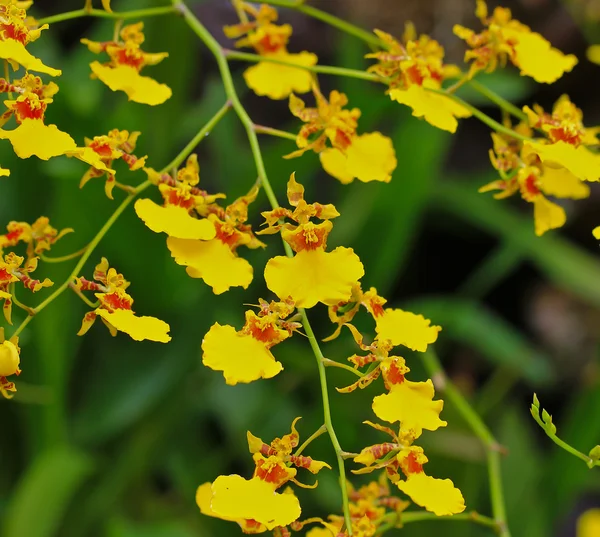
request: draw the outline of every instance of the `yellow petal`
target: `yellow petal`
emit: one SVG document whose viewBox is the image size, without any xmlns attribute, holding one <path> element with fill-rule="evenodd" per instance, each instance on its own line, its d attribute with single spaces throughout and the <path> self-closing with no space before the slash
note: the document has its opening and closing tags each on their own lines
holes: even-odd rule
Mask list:
<svg viewBox="0 0 600 537">
<path fill-rule="evenodd" d="M 0 377 L 5 377 L 13 375 L 19 371 L 20 357 L 16 346 L 10 340 L 4 340 L 0 345 Z M 7 298 L 5 297 L 0 297 L 1 298 Z"/>
<path fill-rule="evenodd" d="M 212 497 L 211 508 L 214 513 L 221 517 L 226 517 L 230 519 L 252 519 L 263 524 L 270 530 L 278 526 L 285 526 L 298 519 L 301 513 L 299 501 L 293 493 L 286 493 L 282 494 L 275 492 L 270 484 L 257 478 L 247 480 L 237 475 L 219 476 L 212 485 Z"/>
<path fill-rule="evenodd" d="M 600 508 L 594 508 L 586 511 L 577 519 L 577 530 L 576 537 L 596 537 L 600 535 Z"/>
<path fill-rule="evenodd" d="M 503 31 L 504 37 L 516 42 L 515 47 L 515 64 L 521 69 L 521 75 L 529 76 L 541 83 L 552 83 L 559 79 L 566 72 L 571 71 L 578 61 L 574 55 L 565 55 L 557 49 L 551 47 L 550 43 L 538 33 L 505 29 Z"/>
<path fill-rule="evenodd" d="M 434 343 L 437 339 L 441 327 L 437 326 L 431 326 L 431 321 L 420 315 L 398 309 L 387 308 L 382 315 L 376 317 L 376 326 L 377 338 L 381 340 L 389 339 L 394 346 L 399 345 L 403 345 L 413 350 L 421 352 L 426 351 L 428 344 Z"/>
<path fill-rule="evenodd" d="M 595 228 L 594 228 L 592 232 L 594 237 L 598 240 L 600 240 L 600 226 L 599 226 Z"/>
<path fill-rule="evenodd" d="M 329 530 L 325 528 L 321 528 L 315 527 L 306 533 L 306 537 L 335 537 L 335 534 Z"/>
<path fill-rule="evenodd" d="M 373 132 L 354 137 L 351 144 L 346 150 L 345 155 L 337 149 L 331 148 L 324 151 L 320 154 L 321 162 L 325 171 L 345 184 L 349 183 L 355 178 L 364 182 L 376 181 L 389 182 L 397 164 L 396 156 L 391 139 L 378 132 Z"/>
<path fill-rule="evenodd" d="M 544 196 L 540 195 L 534 199 L 534 212 L 535 234 L 539 236 L 543 235 L 548 230 L 562 227 L 566 221 L 566 214 L 563 208 L 544 197 Z"/>
<path fill-rule="evenodd" d="M 427 90 L 421 86 L 413 85 L 405 90 L 395 89 L 391 90 L 389 94 L 391 99 L 408 106 L 413 110 L 412 115 L 416 117 L 422 117 L 432 125 L 441 129 L 454 133 L 458 124 L 456 117 L 468 117 L 472 114 L 461 105 L 455 102 L 450 98 L 446 96 L 437 94 Z"/>
<path fill-rule="evenodd" d="M 600 64 L 600 45 L 592 45 L 587 49 L 586 53 L 587 59 L 591 62 L 596 64 Z"/>
<path fill-rule="evenodd" d="M 52 157 L 65 154 L 76 149 L 76 144 L 72 137 L 68 134 L 59 130 L 55 125 L 45 125 L 41 120 L 29 119 L 25 119 L 18 127 L 11 131 L 0 129 L 0 139 L 8 139 L 11 143 L 16 154 L 21 158 L 28 158 L 34 155 L 43 160 L 47 160 Z"/>
<path fill-rule="evenodd" d="M 137 316 L 130 310 L 116 310 L 112 313 L 102 309 L 97 309 L 96 314 L 100 316 L 118 330 L 127 334 L 133 339 L 137 341 L 147 340 L 167 343 L 172 339 L 168 334 L 170 328 L 168 324 L 163 321 L 153 317 L 145 316 Z"/>
<path fill-rule="evenodd" d="M 10 170 L 2 168 L 0 168 L 0 176 L 10 176 Z"/>
<path fill-rule="evenodd" d="M 222 371 L 227 384 L 232 385 L 239 383 L 248 383 L 263 378 L 271 378 L 278 374 L 283 368 L 280 362 L 276 361 L 272 353 L 266 348 L 264 344 L 250 336 L 236 332 L 234 328 L 228 325 L 221 325 L 216 322 L 205 336 L 202 342 L 203 355 L 202 360 L 204 365 L 216 371 Z"/>
<path fill-rule="evenodd" d="M 438 516 L 444 516 L 462 513 L 465 509 L 464 499 L 460 490 L 456 488 L 450 479 L 437 479 L 422 473 L 412 474 L 404 481 L 399 481 L 396 483 L 399 489 L 409 496 L 413 502 Z"/>
<path fill-rule="evenodd" d="M 220 294 L 232 287 L 240 286 L 246 289 L 253 279 L 253 270 L 251 265 L 244 259 L 235 255 L 228 246 L 218 239 L 206 241 L 174 238 L 170 237 L 167 240 L 167 245 L 177 264 L 187 266 L 187 272 L 190 277 L 203 279 L 206 284 L 212 287 L 214 294 Z"/>
<path fill-rule="evenodd" d="M 134 206 L 136 213 L 144 222 L 148 228 L 157 233 L 165 232 L 170 236 L 183 239 L 196 239 L 209 240 L 215 237 L 216 231 L 213 223 L 209 220 L 203 218 L 199 219 L 190 216 L 187 209 L 177 206 L 171 206 L 163 207 L 158 205 L 150 199 L 138 199 Z"/>
<path fill-rule="evenodd" d="M 434 387 L 432 382 L 429 378 L 426 382 L 413 382 L 406 380 L 399 384 L 394 385 L 389 393 L 377 396 L 373 400 L 372 409 L 379 419 L 392 423 L 400 421 L 403 429 L 414 429 L 419 437 L 423 429 L 433 431 L 445 426 L 447 422 L 440 419 L 439 415 L 443 408 L 443 400 L 433 401 L 434 393 Z"/>
<path fill-rule="evenodd" d="M 539 178 L 541 190 L 547 195 L 554 196 L 559 198 L 580 199 L 589 197 L 590 193 L 590 187 L 566 169 L 562 167 L 558 168 L 553 168 L 546 165 L 543 175 Z"/>
<path fill-rule="evenodd" d="M 120 65 L 114 68 L 103 65 L 96 61 L 90 64 L 93 73 L 113 91 L 124 91 L 128 96 L 130 101 L 151 105 L 156 105 L 161 104 L 171 97 L 172 93 L 171 89 L 164 84 L 161 84 L 152 78 L 140 75 L 136 69 L 127 65 Z"/>
<path fill-rule="evenodd" d="M 352 289 L 364 274 L 364 267 L 357 255 L 349 248 L 339 247 L 330 253 L 322 250 L 300 251 L 292 258 L 278 256 L 269 260 L 265 269 L 265 280 L 268 288 L 276 294 L 280 299 L 285 300 L 290 295 L 298 307 L 311 308 L 319 301 L 330 306 L 348 300 L 352 293 Z"/>
<path fill-rule="evenodd" d="M 528 144 L 544 163 L 549 162 L 557 164 L 567 169 L 574 175 L 580 179 L 590 181 L 596 181 L 600 180 L 600 155 L 593 153 L 583 146 L 576 147 L 565 142 L 559 141 L 559 142 L 547 145 L 535 143 Z"/>
<path fill-rule="evenodd" d="M 42 61 L 30 54 L 22 43 L 13 39 L 8 39 L 0 41 L 0 58 L 7 60 L 16 62 L 24 67 L 28 70 L 45 73 L 53 76 L 57 76 L 61 75 L 61 71 L 44 65 Z"/>
<path fill-rule="evenodd" d="M 89 147 L 79 147 L 72 151 L 65 153 L 69 157 L 74 157 L 88 164 L 98 170 L 104 171 L 113 174 L 115 173 L 115 170 L 108 168 L 101 158 L 99 154 Z"/>
<path fill-rule="evenodd" d="M 311 90 L 313 75 L 307 70 L 287 66 L 266 61 L 263 61 L 249 68 L 244 73 L 244 77 L 247 84 L 257 95 L 269 97 L 276 100 L 288 98 L 291 93 L 305 93 Z M 282 53 L 271 55 L 271 57 L 287 62 L 300 65 L 311 66 L 317 63 L 317 56 L 306 51 L 296 54 Z"/>
</svg>

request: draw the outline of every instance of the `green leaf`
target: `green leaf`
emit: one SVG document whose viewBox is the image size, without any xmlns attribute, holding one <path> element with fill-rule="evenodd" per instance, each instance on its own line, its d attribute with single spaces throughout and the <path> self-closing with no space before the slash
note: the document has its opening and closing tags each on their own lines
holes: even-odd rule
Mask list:
<svg viewBox="0 0 600 537">
<path fill-rule="evenodd" d="M 93 461 L 89 456 L 81 451 L 65 446 L 46 451 L 36 458 L 17 486 L 11 501 L 3 517 L 3 537 L 50 537 L 57 534 L 64 513 L 83 482 L 92 473 Z"/>
</svg>

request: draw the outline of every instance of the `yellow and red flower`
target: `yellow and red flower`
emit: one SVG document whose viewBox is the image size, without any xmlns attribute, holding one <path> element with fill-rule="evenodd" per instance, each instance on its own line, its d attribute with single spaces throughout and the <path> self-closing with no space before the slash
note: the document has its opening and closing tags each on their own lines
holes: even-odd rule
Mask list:
<svg viewBox="0 0 600 537">
<path fill-rule="evenodd" d="M 232 326 L 215 323 L 204 337 L 202 343 L 202 360 L 204 365 L 216 371 L 222 371 L 227 384 L 248 383 L 263 378 L 271 378 L 279 373 L 283 368 L 282 364 L 276 360 L 271 351 L 272 347 L 290 337 L 300 324 L 287 320 L 294 310 L 294 302 L 267 302 L 260 299 L 258 314 L 251 310 L 245 312 L 246 321 L 242 329 L 238 331 Z"/>
<path fill-rule="evenodd" d="M 304 199 L 304 187 L 296 182 L 293 173 L 288 183 L 287 194 L 290 205 L 294 207 L 293 211 L 283 208 L 263 212 L 268 227 L 259 233 L 270 234 L 281 232 L 282 237 L 296 254 L 292 257 L 276 256 L 268 261 L 265 270 L 265 280 L 268 288 L 283 300 L 291 297 L 298 307 L 311 308 L 319 302 L 331 305 L 350 298 L 353 288 L 364 274 L 364 268 L 358 257 L 351 248 L 339 247 L 331 252 L 326 251 L 327 237 L 333 226 L 330 220 L 340 215 L 332 204 L 323 205 L 318 203 L 308 204 Z M 289 218 L 297 224 L 279 223 L 282 218 Z M 318 224 L 311 222 L 312 217 L 323 221 Z"/>
<path fill-rule="evenodd" d="M 65 235 L 74 231 L 72 228 L 66 228 L 60 231 L 51 226 L 47 217 L 41 215 L 34 223 L 30 224 L 23 222 L 11 221 L 7 226 L 7 233 L 0 236 L 0 254 L 4 248 L 14 247 L 21 242 L 27 243 L 27 257 L 30 258 L 48 251 L 52 246 L 55 243 Z"/>
<path fill-rule="evenodd" d="M 531 77 L 541 83 L 552 83 L 562 77 L 565 72 L 570 72 L 579 60 L 573 55 L 565 55 L 554 47 L 543 37 L 512 17 L 510 9 L 497 6 L 490 16 L 485 0 L 477 0 L 475 13 L 485 28 L 480 34 L 459 25 L 454 25 L 454 33 L 466 42 L 470 49 L 465 54 L 465 62 L 472 61 L 469 73 L 472 76 L 479 71 L 484 70 L 488 72 L 494 71 L 498 65 L 504 66 L 509 61 L 519 68 L 521 75 Z"/>
<path fill-rule="evenodd" d="M 352 182 L 355 178 L 364 182 L 376 181 L 389 182 L 397 164 L 396 157 L 392 142 L 389 138 L 378 132 L 357 135 L 357 123 L 360 116 L 360 110 L 356 108 L 350 110 L 343 108 L 349 103 L 346 95 L 335 90 L 331 91 L 329 100 L 313 85 L 313 91 L 316 102 L 316 108 L 307 108 L 302 100 L 294 95 L 290 95 L 290 111 L 304 123 L 295 140 L 299 149 L 284 158 L 298 157 L 310 149 L 319 154 L 323 168 L 331 175 L 345 184 Z"/>
<path fill-rule="evenodd" d="M 146 157 L 138 157 L 133 154 L 140 132 L 136 131 L 131 133 L 126 130 L 121 131 L 117 129 L 113 129 L 106 135 L 96 136 L 92 139 L 85 138 L 85 148 L 82 150 L 88 155 L 92 155 L 104 165 L 101 169 L 93 166 L 85 173 L 80 182 L 80 189 L 91 179 L 101 177 L 106 174 L 105 193 L 109 199 L 113 199 L 112 192 L 116 183 L 115 171 L 111 168 L 115 160 L 123 160 L 127 165 L 131 171 L 139 170 L 145 165 Z"/>
<path fill-rule="evenodd" d="M 411 107 L 413 116 L 422 117 L 433 126 L 454 133 L 458 125 L 457 118 L 469 117 L 472 113 L 466 108 L 441 92 L 442 83 L 446 78 L 456 77 L 459 71 L 454 65 L 445 64 L 443 60 L 445 53 L 443 47 L 436 41 L 424 34 L 418 37 L 412 25 L 408 25 L 401 43 L 386 32 L 376 30 L 375 32 L 385 45 L 387 49 L 365 55 L 369 58 L 376 59 L 378 63 L 370 67 L 369 71 L 384 77 L 388 82 L 390 99 Z"/>
<path fill-rule="evenodd" d="M 95 60 L 91 63 L 92 77 L 100 79 L 104 83 L 113 91 L 122 91 L 126 93 L 130 101 L 151 105 L 161 104 L 171 97 L 172 91 L 167 85 L 159 83 L 153 79 L 140 74 L 141 70 L 148 65 L 156 65 L 168 56 L 168 53 L 146 53 L 140 48 L 145 39 L 143 32 L 143 22 L 124 26 L 120 32 L 120 41 L 96 42 L 83 38 L 81 42 L 87 46 L 90 51 L 96 54 L 105 53 L 111 58 L 105 65 Z"/>
<path fill-rule="evenodd" d="M 224 28 L 225 35 L 232 39 L 237 39 L 235 47 L 253 47 L 257 53 L 265 58 L 303 66 L 314 66 L 317 62 L 317 56 L 311 52 L 290 53 L 287 49 L 287 45 L 293 30 L 289 24 L 279 25 L 273 24 L 278 18 L 278 13 L 273 7 L 263 4 L 258 8 L 246 2 L 241 2 L 241 9 L 255 19 L 251 22 L 244 22 Z M 273 99 L 285 99 L 292 93 L 305 93 L 309 91 L 313 80 L 311 73 L 306 70 L 268 61 L 261 61 L 256 65 L 249 68 L 244 72 L 244 77 L 249 87 L 258 95 L 267 96 Z"/>
<path fill-rule="evenodd" d="M 82 277 L 76 278 L 73 287 L 79 293 L 90 291 L 94 292 L 99 304 L 96 308 L 85 315 L 78 335 L 84 335 L 91 327 L 99 316 L 113 337 L 118 331 L 124 332 L 137 341 L 148 340 L 166 343 L 172 339 L 168 334 L 170 328 L 168 324 L 154 317 L 142 316 L 137 316 L 132 309 L 133 299 L 126 291 L 130 283 L 118 272 L 114 268 L 110 267 L 106 258 L 102 258 L 101 262 L 96 266 L 93 275 L 93 280 L 88 280 Z"/>
</svg>

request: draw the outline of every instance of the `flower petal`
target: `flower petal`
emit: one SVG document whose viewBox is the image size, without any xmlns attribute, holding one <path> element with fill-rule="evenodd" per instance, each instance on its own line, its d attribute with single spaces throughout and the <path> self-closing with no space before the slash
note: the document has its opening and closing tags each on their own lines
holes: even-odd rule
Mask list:
<svg viewBox="0 0 600 537">
<path fill-rule="evenodd" d="M 577 531 L 576 533 L 577 537 L 595 537 L 600 535 L 600 508 L 591 508 L 580 515 L 577 521 Z"/>
<path fill-rule="evenodd" d="M 563 208 L 555 203 L 552 202 L 542 195 L 537 195 L 533 202 L 534 206 L 534 212 L 535 234 L 539 236 L 543 235 L 548 230 L 562 227 L 566 221 L 566 214 Z"/>
<path fill-rule="evenodd" d="M 232 287 L 240 286 L 246 289 L 253 279 L 253 270 L 251 265 L 244 259 L 235 255 L 228 246 L 218 239 L 214 239 L 207 241 L 184 239 L 169 237 L 167 241 L 167 245 L 177 264 L 187 266 L 187 272 L 190 277 L 203 279 L 206 284 L 212 287 L 214 294 L 220 294 Z"/>
<path fill-rule="evenodd" d="M 8 139 L 11 143 L 16 154 L 21 158 L 28 158 L 34 155 L 43 160 L 47 160 L 52 157 L 65 154 L 76 149 L 76 144 L 72 137 L 68 134 L 59 130 L 56 125 L 45 125 L 41 120 L 29 119 L 24 119 L 22 123 L 16 128 L 11 131 L 0 129 L 0 139 Z"/>
<path fill-rule="evenodd" d="M 565 72 L 570 72 L 578 62 L 577 58 L 573 55 L 564 55 L 560 50 L 553 48 L 547 40 L 539 34 L 534 32 L 525 32 L 503 28 L 503 36 L 517 43 L 514 45 L 515 53 L 515 64 L 521 69 L 521 75 L 529 76 L 541 83 L 552 83 L 561 78 Z"/>
<path fill-rule="evenodd" d="M 291 93 L 305 93 L 310 91 L 312 83 L 312 74 L 306 70 L 287 66 L 266 61 L 262 61 L 244 71 L 244 77 L 247 84 L 257 95 L 269 97 L 276 100 L 288 98 Z M 317 64 L 317 56 L 305 51 L 297 54 L 281 53 L 270 56 L 286 62 L 309 66 Z"/>
<path fill-rule="evenodd" d="M 61 71 L 44 65 L 42 61 L 29 53 L 23 44 L 16 40 L 12 39 L 0 40 L 0 58 L 7 60 L 16 62 L 28 70 L 45 73 L 53 76 L 57 76 L 61 75 Z"/>
<path fill-rule="evenodd" d="M 600 155 L 591 152 L 584 146 L 580 146 L 576 147 L 560 140 L 559 142 L 547 145 L 535 143 L 528 144 L 544 163 L 549 162 L 557 164 L 567 169 L 574 175 L 580 179 L 590 181 L 600 181 Z"/>
<path fill-rule="evenodd" d="M 103 309 L 97 309 L 96 314 L 102 318 L 119 331 L 126 333 L 133 339 L 137 341 L 147 340 L 167 343 L 172 339 L 168 334 L 170 328 L 168 324 L 163 321 L 153 317 L 145 316 L 137 316 L 130 310 L 116 310 L 112 313 Z"/>
<path fill-rule="evenodd" d="M 455 132 L 458 124 L 456 117 L 462 118 L 471 116 L 471 113 L 461 105 L 455 102 L 450 98 L 446 96 L 437 94 L 427 90 L 423 86 L 412 85 L 407 89 L 403 90 L 397 89 L 393 89 L 389 93 L 391 99 L 411 107 L 413 111 L 412 115 L 416 117 L 422 117 L 432 125 L 443 130 L 453 133 Z"/>
<path fill-rule="evenodd" d="M 215 323 L 205 336 L 202 342 L 203 355 L 202 360 L 204 365 L 216 371 L 222 371 L 227 384 L 232 385 L 239 383 L 248 383 L 263 378 L 271 378 L 278 374 L 283 368 L 282 364 L 276 360 L 272 353 L 259 341 L 248 335 L 238 333 L 232 326 Z"/>
<path fill-rule="evenodd" d="M 113 91 L 124 91 L 128 96 L 130 101 L 151 105 L 156 105 L 161 104 L 171 97 L 172 93 L 171 89 L 164 84 L 159 83 L 152 78 L 140 75 L 136 69 L 127 65 L 120 65 L 114 68 L 103 65 L 96 61 L 90 64 L 92 72 Z"/>
<path fill-rule="evenodd" d="M 204 218 L 200 219 L 194 218 L 190 216 L 187 209 L 177 206 L 171 206 L 163 207 L 148 199 L 138 199 L 134 206 L 136 213 L 144 222 L 148 228 L 157 233 L 165 232 L 170 236 L 183 239 L 196 239 L 209 240 L 214 238 L 216 234 L 214 224 L 209 220 Z"/>
<path fill-rule="evenodd" d="M 380 419 L 392 423 L 400 421 L 403 429 L 414 429 L 419 437 L 423 429 L 434 431 L 447 425 L 446 421 L 441 420 L 439 416 L 443 408 L 443 400 L 433 401 L 434 393 L 434 387 L 432 382 L 429 378 L 426 382 L 413 382 L 406 380 L 399 384 L 394 385 L 389 393 L 376 396 L 373 401 L 372 407 L 374 412 Z"/>
<path fill-rule="evenodd" d="M 212 485 L 212 496 L 211 509 L 215 514 L 232 519 L 252 519 L 263 524 L 270 530 L 278 526 L 285 526 L 298 519 L 301 513 L 299 501 L 293 493 L 286 493 L 282 494 L 275 492 L 270 484 L 257 478 L 247 480 L 237 475 L 219 476 Z"/>
<path fill-rule="evenodd" d="M 376 181 L 389 182 L 391 178 L 391 173 L 396 169 L 397 163 L 395 152 L 391 139 L 378 132 L 373 132 L 354 137 L 344 156 L 340 150 L 333 148 L 327 149 L 320 154 L 321 162 L 325 171 L 345 184 L 351 182 L 355 177 L 359 180 L 365 182 Z"/>
<path fill-rule="evenodd" d="M 396 483 L 397 487 L 411 498 L 413 502 L 438 516 L 444 516 L 462 513 L 465 509 L 464 499 L 460 490 L 456 488 L 450 479 L 437 479 L 420 472 L 409 476 L 406 481 L 399 481 Z"/>
<path fill-rule="evenodd" d="M 349 248 L 339 247 L 330 253 L 322 250 L 303 250 L 299 252 L 292 258 L 278 256 L 269 260 L 266 266 L 264 275 L 267 287 L 284 301 L 290 295 L 298 307 L 311 308 L 319 301 L 330 306 L 350 299 L 353 287 L 364 274 L 364 267 L 357 255 Z"/>
<path fill-rule="evenodd" d="M 390 339 L 393 345 L 403 345 L 415 351 L 425 352 L 428 344 L 434 343 L 437 339 L 441 327 L 437 326 L 431 326 L 431 321 L 422 316 L 404 310 L 387 308 L 382 315 L 376 316 L 376 326 L 377 338 L 381 340 Z"/>
<path fill-rule="evenodd" d="M 115 170 L 108 168 L 101 158 L 99 154 L 89 147 L 78 147 L 73 151 L 68 152 L 65 154 L 69 157 L 74 157 L 88 164 L 94 168 L 98 170 L 104 171 L 113 174 L 115 173 Z"/>
<path fill-rule="evenodd" d="M 560 198 L 579 199 L 583 199 L 589 197 L 590 193 L 590 187 L 569 171 L 563 167 L 555 168 L 549 166 L 545 166 L 543 175 L 539 179 L 541 188 L 544 194 Z"/>
</svg>

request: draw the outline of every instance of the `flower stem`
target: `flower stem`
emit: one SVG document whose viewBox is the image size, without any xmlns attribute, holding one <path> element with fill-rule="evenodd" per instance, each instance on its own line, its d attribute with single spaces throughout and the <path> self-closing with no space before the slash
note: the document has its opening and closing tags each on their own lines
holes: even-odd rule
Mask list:
<svg viewBox="0 0 600 537">
<path fill-rule="evenodd" d="M 491 503 L 496 528 L 500 537 L 512 537 L 507 524 L 505 504 L 500 465 L 501 447 L 491 432 L 471 405 L 447 377 L 436 354 L 430 346 L 423 356 L 424 364 L 438 389 L 444 393 L 486 448 L 488 468 Z"/>
<path fill-rule="evenodd" d="M 324 366 L 329 367 L 335 367 L 344 369 L 362 378 L 364 376 L 361 372 L 354 368 L 345 364 L 327 358 L 323 358 L 323 362 Z"/>
<path fill-rule="evenodd" d="M 36 19 L 38 25 L 49 24 L 65 21 L 88 16 L 101 18 L 125 20 L 130 19 L 165 15 L 166 14 L 175 13 L 178 11 L 172 6 L 157 7 L 120 12 L 108 12 L 101 9 L 94 9 L 88 10 L 84 8 L 46 17 L 40 19 Z"/>
<path fill-rule="evenodd" d="M 226 49 L 223 52 L 227 59 L 254 62 L 268 62 L 297 68 L 316 73 L 347 77 L 376 82 L 384 83 L 385 79 L 373 73 L 369 73 L 365 71 L 332 66 L 314 65 L 302 65 L 272 57 Z"/>
<path fill-rule="evenodd" d="M 410 511 L 399 514 L 395 513 L 389 513 L 380 519 L 380 525 L 375 535 L 381 535 L 390 529 L 396 528 L 399 521 L 403 525 L 409 523 L 433 520 L 439 520 L 459 522 L 470 522 L 496 529 L 498 528 L 496 521 L 489 517 L 480 514 L 474 511 L 453 515 L 439 516 L 434 513 L 423 511 Z"/>
<path fill-rule="evenodd" d="M 265 134 L 289 140 L 296 141 L 296 135 L 285 131 L 265 126 L 259 125 L 254 125 L 254 129 L 256 133 L 261 134 Z"/>
<path fill-rule="evenodd" d="M 299 456 L 310 443 L 323 434 L 327 432 L 327 428 L 325 424 L 323 424 L 309 437 L 302 443 L 294 453 L 295 456 Z"/>
<path fill-rule="evenodd" d="M 377 36 L 359 27 L 328 13 L 311 6 L 305 5 L 302 0 L 262 0 L 262 3 L 279 7 L 291 8 L 313 18 L 320 20 L 348 34 L 356 37 L 368 44 L 375 47 L 384 48 L 384 45 Z"/>
<path fill-rule="evenodd" d="M 474 90 L 486 97 L 491 101 L 498 105 L 502 109 L 511 114 L 520 120 L 527 121 L 527 117 L 525 113 L 517 107 L 490 89 L 472 78 L 468 83 Z"/>
<path fill-rule="evenodd" d="M 265 192 L 272 209 L 277 209 L 279 205 L 277 198 L 268 179 L 254 124 L 238 97 L 233 81 L 226 54 L 224 50 L 212 35 L 182 1 L 173 3 L 182 14 L 187 24 L 212 53 L 217 63 L 226 94 L 245 129 L 256 167 L 260 183 Z M 332 424 L 329 401 L 327 381 L 322 353 L 304 309 L 299 308 L 303 326 L 317 360 L 323 403 L 325 425 L 329 434 L 338 461 L 343 509 L 348 535 L 352 536 L 352 530 L 346 481 L 343 453 Z M 293 257 L 293 253 L 289 245 L 284 241 L 284 249 L 288 257 Z"/>
<path fill-rule="evenodd" d="M 69 287 L 84 303 L 90 307 L 90 308 L 95 309 L 99 306 L 100 302 L 99 300 L 94 303 L 83 294 L 80 289 L 78 289 L 74 283 L 75 282 L 70 281 L 69 283 Z"/>
<path fill-rule="evenodd" d="M 42 254 L 40 255 L 40 259 L 45 262 L 50 263 L 59 263 L 71 260 L 83 255 L 88 247 L 88 244 L 86 246 L 77 251 L 70 254 L 58 257 L 49 257 Z"/>
<path fill-rule="evenodd" d="M 137 196 L 152 184 L 148 179 L 135 188 L 121 203 L 116 209 L 84 250 L 80 259 L 67 278 L 55 291 L 36 307 L 31 310 L 34 315 L 39 313 L 66 290 L 73 279 L 77 277 L 85 264 L 94 251 L 97 246 L 119 217 Z M 174 167 L 178 167 L 189 155 L 198 144 L 212 129 L 225 114 L 230 107 L 230 103 L 226 102 L 224 106 L 203 126 L 189 143 L 181 150 L 177 156 L 162 169 L 159 173 L 163 173 Z M 31 320 L 34 316 L 30 314 L 16 329 L 12 336 L 18 336 Z"/>
</svg>

